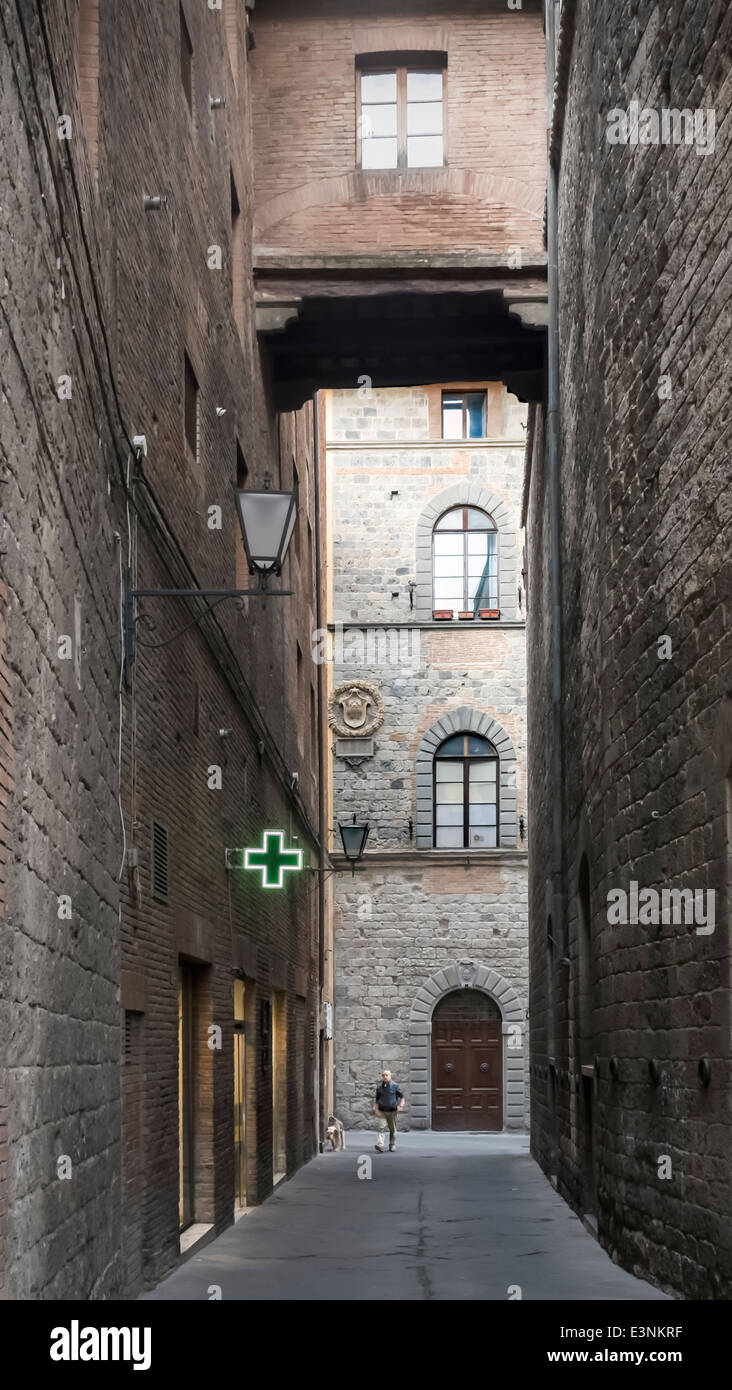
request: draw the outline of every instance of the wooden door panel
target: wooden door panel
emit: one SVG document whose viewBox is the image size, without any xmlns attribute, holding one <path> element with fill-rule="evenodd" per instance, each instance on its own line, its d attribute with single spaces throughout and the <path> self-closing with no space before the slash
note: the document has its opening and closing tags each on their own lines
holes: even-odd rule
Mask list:
<svg viewBox="0 0 732 1390">
<path fill-rule="evenodd" d="M 436 1020 L 433 1025 L 432 1048 L 432 1123 L 434 1129 L 495 1131 L 502 1129 L 502 1032 L 500 1022 L 482 1020 L 455 1022 Z"/>
</svg>

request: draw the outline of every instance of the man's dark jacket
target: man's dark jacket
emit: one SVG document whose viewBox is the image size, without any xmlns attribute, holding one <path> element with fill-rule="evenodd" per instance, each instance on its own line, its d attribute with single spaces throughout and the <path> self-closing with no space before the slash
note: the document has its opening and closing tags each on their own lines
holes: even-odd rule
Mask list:
<svg viewBox="0 0 732 1390">
<path fill-rule="evenodd" d="M 395 1111 L 398 1107 L 398 1101 L 403 1098 L 403 1094 L 397 1084 L 393 1080 L 387 1083 L 381 1083 L 377 1086 L 376 1093 L 376 1103 L 379 1109 L 383 1111 Z"/>
</svg>

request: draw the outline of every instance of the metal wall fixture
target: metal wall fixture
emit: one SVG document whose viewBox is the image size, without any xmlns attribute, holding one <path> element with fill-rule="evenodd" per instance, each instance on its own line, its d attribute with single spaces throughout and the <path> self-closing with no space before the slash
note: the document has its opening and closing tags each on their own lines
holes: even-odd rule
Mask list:
<svg viewBox="0 0 732 1390">
<path fill-rule="evenodd" d="M 167 207 L 167 195 L 143 195 L 143 207 L 145 211 L 161 210 Z"/>
<path fill-rule="evenodd" d="M 655 1086 L 659 1085 L 661 1080 L 661 1070 L 658 1062 L 655 1058 L 651 1058 L 648 1063 L 648 1071 L 652 1084 Z"/>
<path fill-rule="evenodd" d="M 249 574 L 257 576 L 257 587 L 245 589 L 206 589 L 192 588 L 134 589 L 131 568 L 126 568 L 124 578 L 124 682 L 128 687 L 135 658 L 137 614 L 136 605 L 140 598 L 188 598 L 221 600 L 242 597 L 272 597 L 291 596 L 294 591 L 268 588 L 270 575 L 280 575 L 297 518 L 297 493 L 271 490 L 267 476 L 263 489 L 254 490 L 236 489 L 236 500 Z M 210 604 L 186 629 L 206 617 L 212 611 Z"/>
<path fill-rule="evenodd" d="M 355 812 L 351 824 L 338 823 L 338 827 L 343 847 L 344 854 L 351 865 L 353 877 L 355 874 L 355 864 L 362 859 L 370 829 L 368 822 L 357 823 Z"/>
<path fill-rule="evenodd" d="M 705 1089 L 709 1086 L 711 1079 L 711 1066 L 710 1059 L 706 1056 L 699 1058 L 697 1069 L 697 1074 L 700 1085 Z"/>
</svg>

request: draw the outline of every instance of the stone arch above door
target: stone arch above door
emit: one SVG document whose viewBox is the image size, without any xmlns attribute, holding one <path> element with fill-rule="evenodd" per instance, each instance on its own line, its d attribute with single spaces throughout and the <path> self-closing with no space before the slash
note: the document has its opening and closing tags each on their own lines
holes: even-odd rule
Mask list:
<svg viewBox="0 0 732 1390">
<path fill-rule="evenodd" d="M 501 1012 L 503 1040 L 503 1105 L 504 1129 L 521 1131 L 525 1128 L 524 1109 L 524 1049 L 526 1033 L 526 1010 L 521 998 L 510 982 L 489 967 L 468 958 L 448 964 L 429 978 L 418 990 L 411 1009 L 409 1027 L 409 1124 L 414 1129 L 427 1129 L 431 1127 L 431 1080 L 430 1076 L 432 1017 L 436 1004 L 446 995 L 458 989 L 468 988 L 485 992 L 496 1002 Z"/>
<path fill-rule="evenodd" d="M 517 847 L 517 762 L 515 749 L 509 736 L 497 720 L 483 711 L 463 706 L 440 717 L 423 736 L 417 752 L 416 769 L 416 844 L 418 849 L 433 848 L 433 763 L 435 752 L 444 740 L 460 732 L 473 733 L 490 741 L 498 752 L 500 773 L 499 830 L 499 847 L 513 848 Z"/>
<path fill-rule="evenodd" d="M 416 562 L 415 619 L 421 623 L 432 619 L 432 537 L 435 524 L 442 514 L 454 506 L 467 505 L 476 507 L 488 513 L 494 522 L 499 536 L 499 602 L 501 617 L 506 620 L 516 620 L 519 616 L 517 611 L 516 534 L 515 519 L 509 503 L 479 482 L 467 479 L 441 492 L 426 505 L 417 522 L 416 533 Z M 469 448 L 471 441 L 464 441 L 461 447 Z"/>
</svg>

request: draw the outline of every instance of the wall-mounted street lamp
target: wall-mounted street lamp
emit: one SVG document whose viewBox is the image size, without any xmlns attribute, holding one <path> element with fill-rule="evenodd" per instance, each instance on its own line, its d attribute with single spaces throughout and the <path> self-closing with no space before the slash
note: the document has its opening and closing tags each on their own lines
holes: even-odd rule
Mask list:
<svg viewBox="0 0 732 1390">
<path fill-rule="evenodd" d="M 352 875 L 355 875 L 355 863 L 361 860 L 364 852 L 370 829 L 368 823 L 357 823 L 355 812 L 352 823 L 348 824 L 339 823 L 338 827 L 340 834 L 346 859 L 351 863 Z"/>
<path fill-rule="evenodd" d="M 263 489 L 250 491 L 237 489 L 237 507 L 246 555 L 249 574 L 257 576 L 257 586 L 249 589 L 201 589 L 197 588 L 133 589 L 131 569 L 125 571 L 124 606 L 124 651 L 125 681 L 127 685 L 135 656 L 137 617 L 135 611 L 136 601 L 142 598 L 212 598 L 218 600 L 251 596 L 266 597 L 291 596 L 294 591 L 268 588 L 270 575 L 280 575 L 297 518 L 297 492 L 272 491 L 266 484 Z M 198 616 L 197 622 L 210 612 L 210 608 Z"/>
<path fill-rule="evenodd" d="M 279 574 L 292 536 L 297 516 L 297 501 L 295 492 L 275 492 L 267 488 L 260 491 L 248 491 L 237 489 L 237 505 L 250 575 L 258 572 L 262 577 L 262 582 L 265 586 L 270 573 Z"/>
</svg>

